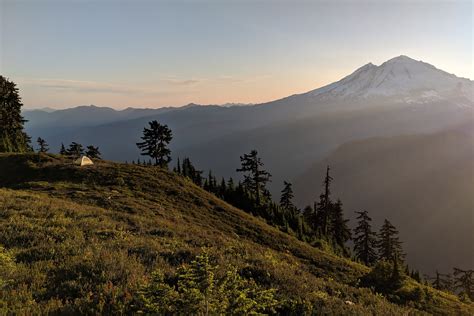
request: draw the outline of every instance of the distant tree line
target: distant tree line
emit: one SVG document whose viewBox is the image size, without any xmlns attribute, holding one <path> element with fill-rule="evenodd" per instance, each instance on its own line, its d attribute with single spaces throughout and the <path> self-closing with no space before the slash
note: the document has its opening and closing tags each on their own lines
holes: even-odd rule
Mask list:
<svg viewBox="0 0 474 316">
<path fill-rule="evenodd" d="M 83 145 L 79 143 L 75 142 L 72 142 L 67 149 L 64 145 L 65 144 L 61 144 L 60 153 L 61 155 L 68 156 L 73 158 L 77 158 L 82 156 L 85 155 L 90 158 L 97 159 L 101 159 L 101 153 L 98 147 L 91 145 L 88 146 L 84 149 Z"/>
</svg>

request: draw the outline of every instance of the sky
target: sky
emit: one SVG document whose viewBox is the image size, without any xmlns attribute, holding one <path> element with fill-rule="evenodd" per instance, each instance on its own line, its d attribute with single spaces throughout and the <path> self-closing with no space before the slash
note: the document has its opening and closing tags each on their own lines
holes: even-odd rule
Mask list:
<svg viewBox="0 0 474 316">
<path fill-rule="evenodd" d="M 473 1 L 329 1 L 236 1 L 216 0 L 212 1 L 78 0 L 0 0 L 0 74 L 17 83 L 26 108 L 63 108 L 91 104 L 116 108 L 178 106 L 187 104 L 260 103 L 312 90 L 338 80 L 370 61 L 377 65 L 395 56 L 404 55 L 427 62 L 458 76 L 473 79 Z"/>
</svg>

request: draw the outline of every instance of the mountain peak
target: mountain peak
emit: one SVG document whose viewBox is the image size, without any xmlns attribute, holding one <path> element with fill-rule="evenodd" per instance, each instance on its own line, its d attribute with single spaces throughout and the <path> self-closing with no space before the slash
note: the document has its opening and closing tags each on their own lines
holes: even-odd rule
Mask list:
<svg viewBox="0 0 474 316">
<path fill-rule="evenodd" d="M 395 57 L 388 60 L 384 63 L 398 63 L 402 62 L 403 63 L 410 62 L 414 62 L 416 63 L 421 61 L 418 61 L 405 55 L 401 55 L 396 57 Z"/>
<path fill-rule="evenodd" d="M 425 103 L 454 97 L 464 99 L 469 103 L 473 103 L 473 95 L 474 87 L 473 82 L 467 79 L 457 77 L 439 69 L 430 64 L 416 60 L 404 55 L 401 55 L 390 59 L 383 63 L 379 66 L 369 63 L 359 68 L 351 74 L 345 77 L 339 81 L 307 93 L 311 97 L 315 97 L 327 99 L 333 98 L 346 99 L 374 97 L 397 97 L 401 101 L 412 103 Z"/>
</svg>

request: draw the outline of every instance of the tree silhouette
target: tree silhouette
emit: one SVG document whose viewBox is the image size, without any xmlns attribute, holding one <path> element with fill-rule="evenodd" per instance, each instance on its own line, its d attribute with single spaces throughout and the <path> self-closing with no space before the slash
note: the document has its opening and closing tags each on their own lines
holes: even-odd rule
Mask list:
<svg viewBox="0 0 474 316">
<path fill-rule="evenodd" d="M 182 174 L 181 167 L 180 159 L 178 156 L 177 160 L 177 164 L 175 168 L 174 169 L 175 172 L 179 174 Z"/>
<path fill-rule="evenodd" d="M 48 145 L 45 140 L 40 137 L 38 137 L 37 142 L 39 147 L 38 152 L 40 153 L 44 153 L 48 152 L 49 148 Z"/>
<path fill-rule="evenodd" d="M 90 158 L 98 159 L 102 159 L 101 156 L 101 154 L 99 150 L 99 147 L 96 147 L 92 145 L 88 145 L 90 146 L 87 146 L 87 150 L 85 154 Z"/>
<path fill-rule="evenodd" d="M 292 201 L 294 197 L 293 189 L 292 188 L 292 184 L 286 181 L 284 181 L 284 187 L 282 191 L 281 190 L 280 207 L 288 211 L 292 211 L 295 207 Z"/>
<path fill-rule="evenodd" d="M 385 218 L 383 225 L 380 230 L 378 235 L 379 239 L 377 244 L 379 259 L 389 261 L 389 262 L 393 261 L 396 256 L 397 260 L 402 259 L 403 255 L 401 243 L 398 236 L 398 232 L 394 226 Z"/>
<path fill-rule="evenodd" d="M 349 220 L 345 219 L 343 212 L 342 203 L 339 199 L 333 206 L 331 212 L 330 223 L 329 228 L 330 226 L 330 236 L 333 241 L 337 245 L 342 249 L 344 254 L 348 256 L 348 252 L 344 244 L 351 239 L 351 231 L 348 225 Z"/>
<path fill-rule="evenodd" d="M 212 170 L 209 170 L 208 175 L 204 182 L 203 187 L 206 191 L 208 191 L 212 193 L 215 193 L 216 189 L 216 182 L 215 178 L 212 173 Z"/>
<path fill-rule="evenodd" d="M 196 169 L 189 158 L 184 158 L 182 164 L 182 166 L 179 166 L 179 158 L 178 161 L 178 165 L 177 172 L 190 179 L 198 186 L 202 186 L 202 175 L 203 171 L 199 170 Z"/>
<path fill-rule="evenodd" d="M 450 274 L 445 274 L 441 273 L 436 270 L 435 272 L 435 276 L 431 277 L 427 275 L 425 275 L 425 279 L 429 281 L 431 281 L 431 286 L 436 289 L 438 290 L 445 291 L 452 291 L 454 285 Z"/>
<path fill-rule="evenodd" d="M 18 89 L 15 83 L 6 79 L 2 76 L 0 76 L 0 152 L 26 152 L 31 150 L 30 144 L 30 138 L 24 131 L 24 125 L 25 121 L 21 114 L 21 108 L 23 105 L 20 98 Z"/>
<path fill-rule="evenodd" d="M 454 286 L 461 291 L 460 294 L 462 295 L 466 295 L 471 301 L 474 300 L 473 285 L 473 274 L 474 270 L 465 270 L 458 268 L 454 268 L 454 273 L 453 271 L 454 279 Z"/>
<path fill-rule="evenodd" d="M 72 142 L 67 150 L 67 155 L 70 156 L 77 158 L 84 154 L 84 149 L 82 145 L 78 143 L 74 142 Z"/>
<path fill-rule="evenodd" d="M 320 196 L 320 202 L 316 203 L 314 209 L 315 213 L 313 226 L 316 232 L 324 236 L 328 236 L 329 227 L 330 223 L 331 211 L 333 208 L 333 202 L 331 201 L 330 194 L 331 196 L 330 186 L 333 179 L 330 175 L 330 168 L 331 167 L 327 166 L 325 178 L 323 184 L 324 188 L 324 192 Z"/>
<path fill-rule="evenodd" d="M 403 271 L 400 269 L 399 262 L 398 254 L 396 251 L 394 255 L 392 258 L 392 273 L 390 282 L 391 284 L 394 288 L 398 288 L 402 285 L 404 277 Z"/>
<path fill-rule="evenodd" d="M 63 143 L 61 143 L 61 147 L 59 152 L 61 156 L 62 155 L 67 155 L 67 151 Z"/>
<path fill-rule="evenodd" d="M 356 212 L 358 215 L 358 224 L 354 231 L 355 232 L 354 243 L 354 250 L 356 257 L 361 261 L 367 265 L 372 265 L 376 262 L 377 258 L 376 248 L 377 244 L 376 233 L 372 231 L 371 225 L 370 223 L 372 219 L 368 216 L 368 211 L 362 211 L 360 212 Z"/>
<path fill-rule="evenodd" d="M 167 125 L 162 125 L 155 120 L 150 122 L 149 123 L 149 128 L 144 128 L 143 132 L 143 136 L 140 138 L 144 141 L 136 144 L 141 151 L 142 151 L 141 155 L 150 157 L 155 160 L 155 165 L 162 167 L 166 167 L 171 160 L 171 150 L 166 146 L 171 142 L 172 138 L 172 132 Z"/>
<path fill-rule="evenodd" d="M 270 181 L 271 174 L 263 169 L 263 164 L 256 150 L 252 150 L 250 153 L 240 157 L 241 163 L 241 168 L 236 169 L 237 172 L 241 172 L 245 173 L 243 183 L 246 188 L 255 198 L 257 205 L 261 205 L 261 197 L 265 190 L 266 183 Z"/>
</svg>

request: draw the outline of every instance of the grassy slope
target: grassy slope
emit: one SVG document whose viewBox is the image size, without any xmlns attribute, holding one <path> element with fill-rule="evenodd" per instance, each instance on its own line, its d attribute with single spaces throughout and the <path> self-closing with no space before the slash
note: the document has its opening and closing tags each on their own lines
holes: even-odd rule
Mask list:
<svg viewBox="0 0 474 316">
<path fill-rule="evenodd" d="M 120 304 L 131 300 L 139 285 L 143 284 L 152 269 L 159 268 L 171 272 L 180 265 L 189 261 L 204 247 L 210 247 L 220 267 L 230 264 L 238 267 L 243 274 L 251 276 L 264 285 L 278 288 L 278 295 L 314 305 L 319 312 L 346 314 L 406 314 L 417 310 L 392 304 L 367 290 L 354 287 L 358 278 L 369 271 L 366 267 L 312 247 L 225 203 L 181 177 L 157 168 L 103 162 L 89 167 L 81 168 L 74 166 L 67 160 L 53 156 L 44 156 L 39 164 L 36 155 L 0 155 L 0 244 L 12 252 L 17 262 L 14 278 L 17 292 L 3 293 L 10 305 L 27 314 L 36 310 L 65 311 L 73 305 L 75 310 L 83 312 L 87 302 L 93 302 L 98 306 L 104 306 L 102 312 L 120 312 Z M 469 314 L 472 308 L 459 302 L 455 297 L 430 290 L 430 304 L 417 307 L 436 313 Z M 345 300 L 351 300 L 356 305 L 346 305 Z M 113 305 L 116 311 L 106 309 Z M 69 307 L 63 305 L 67 298 Z"/>
</svg>

